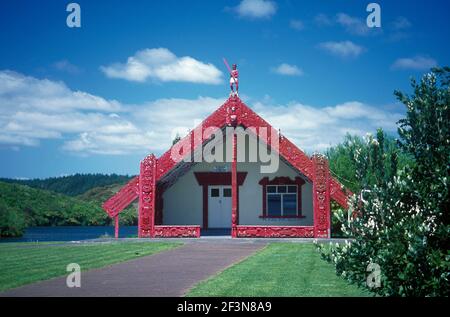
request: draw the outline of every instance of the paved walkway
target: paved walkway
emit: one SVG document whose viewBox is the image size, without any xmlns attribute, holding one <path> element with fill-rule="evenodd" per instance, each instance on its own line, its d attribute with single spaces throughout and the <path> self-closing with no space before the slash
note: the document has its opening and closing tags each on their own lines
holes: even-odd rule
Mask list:
<svg viewBox="0 0 450 317">
<path fill-rule="evenodd" d="M 98 269 L 94 269 L 81 274 L 81 288 L 67 288 L 66 283 L 66 276 L 32 284 L 1 293 L 0 296 L 156 296 L 182 296 L 195 284 L 221 271 L 231 265 L 245 258 L 264 247 L 266 243 L 262 241 L 258 243 L 229 243 L 222 241 L 218 243 L 188 243 L 178 248 L 167 251 Z"/>
</svg>

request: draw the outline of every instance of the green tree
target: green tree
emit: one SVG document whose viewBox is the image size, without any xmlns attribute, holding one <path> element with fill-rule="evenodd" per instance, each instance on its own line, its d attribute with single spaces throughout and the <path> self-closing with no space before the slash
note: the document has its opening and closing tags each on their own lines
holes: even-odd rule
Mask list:
<svg viewBox="0 0 450 317">
<path fill-rule="evenodd" d="M 347 134 L 343 142 L 329 149 L 326 154 L 328 158 L 332 175 L 336 178 L 347 188 L 356 194 L 368 186 L 380 184 L 380 179 L 384 181 L 384 177 L 392 178 L 398 168 L 402 168 L 408 165 L 413 165 L 413 158 L 409 155 L 401 150 L 397 140 L 383 132 L 382 129 L 377 129 L 376 140 L 370 135 L 363 137 Z M 348 212 L 337 204 L 332 203 L 332 227 L 331 233 L 333 237 L 345 237 L 346 235 L 341 230 L 343 222 L 347 222 Z M 367 157 L 367 160 L 363 162 L 367 166 L 358 168 L 358 157 Z M 371 162 L 375 162 L 379 155 L 380 161 L 372 166 Z M 376 147 L 372 146 L 374 142 L 378 143 Z M 359 174 L 354 172 L 358 170 Z"/>
<path fill-rule="evenodd" d="M 181 139 L 181 137 L 178 132 L 175 137 L 172 141 L 172 145 L 174 145 L 178 143 Z"/>
<path fill-rule="evenodd" d="M 367 139 L 373 137 L 368 134 L 365 138 L 355 135 L 347 134 L 341 143 L 328 149 L 326 155 L 329 161 L 331 173 L 347 188 L 354 192 L 358 192 L 366 186 L 377 183 L 377 173 L 369 169 L 364 170 L 364 175 L 356 175 L 357 163 L 355 159 L 355 155 L 358 150 L 358 155 L 367 156 L 371 153 L 371 146 Z M 383 132 L 382 129 L 377 129 L 377 142 L 381 143 L 380 149 L 383 161 L 381 170 L 387 171 L 392 169 L 391 164 L 394 157 L 397 165 L 401 169 L 407 165 L 412 166 L 413 162 L 412 156 L 402 150 L 399 145 L 397 140 Z M 380 170 L 374 166 L 375 170 Z"/>
<path fill-rule="evenodd" d="M 419 83 L 412 81 L 414 95 L 408 96 L 400 92 L 395 92 L 396 97 L 406 106 L 406 117 L 399 122 L 400 148 L 414 158 L 414 163 L 399 170 L 394 156 L 386 157 L 383 148 L 384 141 L 381 134 L 367 140 L 368 152 L 355 151 L 356 175 L 364 190 L 361 196 L 355 195 L 351 200 L 351 208 L 355 216 L 349 225 L 344 225 L 345 232 L 354 236 L 355 240 L 345 245 L 332 248 L 330 252 L 323 252 L 324 256 L 335 264 L 337 273 L 351 281 L 366 286 L 367 270 L 374 265 L 379 266 L 381 284 L 370 289 L 379 295 L 408 296 L 449 296 L 450 254 L 448 248 L 449 224 L 448 220 L 450 151 L 449 114 L 450 97 L 449 82 L 450 68 L 443 68 L 424 75 Z"/>
<path fill-rule="evenodd" d="M 124 184 L 132 178 L 130 176 L 113 174 L 108 175 L 102 174 L 77 174 L 79 173 L 70 176 L 54 177 L 43 179 L 20 180 L 14 179 L 0 179 L 0 181 L 25 185 L 35 188 L 47 190 L 71 196 L 76 196 L 84 193 L 92 188 L 114 184 Z"/>
<path fill-rule="evenodd" d="M 25 221 L 20 212 L 16 209 L 7 205 L 4 201 L 0 201 L 0 237 L 11 237 L 20 236 L 23 234 L 25 227 Z"/>
</svg>

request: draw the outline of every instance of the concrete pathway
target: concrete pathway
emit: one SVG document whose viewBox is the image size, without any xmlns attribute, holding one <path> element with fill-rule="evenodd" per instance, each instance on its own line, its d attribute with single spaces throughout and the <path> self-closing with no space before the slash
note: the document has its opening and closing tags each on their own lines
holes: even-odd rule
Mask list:
<svg viewBox="0 0 450 317">
<path fill-rule="evenodd" d="M 245 258 L 264 247 L 266 243 L 262 241 L 255 243 L 244 242 L 236 243 L 222 241 L 218 243 L 187 243 L 181 247 L 152 255 L 116 264 L 103 268 L 90 270 L 81 274 L 81 288 L 67 288 L 66 283 L 66 276 L 28 285 L 4 292 L 0 296 L 142 296 L 182 296 L 197 283 L 221 271 L 235 263 Z"/>
</svg>

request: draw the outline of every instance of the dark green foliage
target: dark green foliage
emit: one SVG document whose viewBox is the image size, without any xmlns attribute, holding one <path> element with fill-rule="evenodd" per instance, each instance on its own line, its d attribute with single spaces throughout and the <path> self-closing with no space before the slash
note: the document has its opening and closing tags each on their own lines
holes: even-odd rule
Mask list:
<svg viewBox="0 0 450 317">
<path fill-rule="evenodd" d="M 329 149 L 326 154 L 329 160 L 330 170 L 333 176 L 354 193 L 358 193 L 363 189 L 376 184 L 380 185 L 387 179 L 392 179 L 398 169 L 408 165 L 412 166 L 414 163 L 413 157 L 407 153 L 403 152 L 400 148 L 397 140 L 392 137 L 387 135 L 379 128 L 375 141 L 372 136 L 363 137 L 347 134 L 343 142 Z M 346 237 L 341 228 L 343 221 L 347 222 L 348 212 L 344 210 L 337 204 L 332 204 L 332 228 L 331 232 L 333 237 Z M 367 158 L 367 160 L 360 163 L 356 160 L 357 156 Z M 381 146 L 375 146 L 368 141 L 371 139 Z M 378 156 L 381 160 L 376 160 Z M 358 170 L 360 174 L 354 172 Z M 360 166 L 362 164 L 366 166 Z"/>
<path fill-rule="evenodd" d="M 124 184 L 133 177 L 114 174 L 107 175 L 103 174 L 76 174 L 74 175 L 41 179 L 22 180 L 12 179 L 0 179 L 0 181 L 25 185 L 35 188 L 47 190 L 71 196 L 77 196 L 93 188 L 103 186 L 114 184 Z"/>
<path fill-rule="evenodd" d="M 450 68 L 443 68 L 424 75 L 420 83 L 412 82 L 414 96 L 407 96 L 400 92 L 395 93 L 399 100 L 406 105 L 407 110 L 406 117 L 399 122 L 400 148 L 414 159 L 414 163 L 399 169 L 396 155 L 385 156 L 383 135 L 378 133 L 377 138 L 368 138 L 366 146 L 369 151 L 359 150 L 355 151 L 356 177 L 364 190 L 363 197 L 353 196 L 351 203 L 351 210 L 356 216 L 348 225 L 344 225 L 344 232 L 355 237 L 351 244 L 332 248 L 323 255 L 336 265 L 337 273 L 351 281 L 366 286 L 368 264 L 380 265 L 381 286 L 370 289 L 377 294 L 392 296 L 448 296 L 450 292 L 450 252 L 448 248 L 448 240 L 450 229 L 448 218 L 449 198 L 450 142 L 449 121 L 450 91 L 449 86 Z"/>
<path fill-rule="evenodd" d="M 441 210 L 443 216 L 448 224 L 450 203 L 449 196 L 450 156 L 450 93 L 449 89 L 450 75 L 450 68 L 446 67 L 442 69 L 434 69 L 432 73 L 424 76 L 420 83 L 412 82 L 414 93 L 413 98 L 398 91 L 395 92 L 397 98 L 407 106 L 407 115 L 405 119 L 400 120 L 398 132 L 401 137 L 400 145 L 405 152 L 411 153 L 417 165 L 411 169 L 411 176 L 416 181 L 414 186 L 417 191 L 418 199 L 421 204 L 431 204 L 429 210 Z"/>
<path fill-rule="evenodd" d="M 18 236 L 22 235 L 25 227 L 32 226 L 60 226 L 111 225 L 112 221 L 101 207 L 103 203 L 117 192 L 123 184 L 131 178 L 127 176 L 92 174 L 77 174 L 72 176 L 39 180 L 40 179 L 24 181 L 8 179 L 6 183 L 0 181 L 0 236 Z M 122 212 L 119 218 L 121 225 L 137 225 L 137 217 L 136 204 L 132 204 Z M 90 187 L 107 182 L 107 186 Z M 75 197 L 68 196 L 79 192 L 83 192 Z M 59 194 L 54 191 L 67 192 L 67 195 Z M 15 183 L 28 184 L 27 186 Z"/>
<path fill-rule="evenodd" d="M 364 175 L 356 175 L 357 165 L 355 158 L 356 151 L 360 151 L 360 155 L 367 157 L 369 152 L 371 151 L 370 146 L 363 137 L 347 134 L 343 142 L 327 150 L 326 155 L 328 158 L 332 175 L 338 179 L 344 186 L 354 192 L 358 192 L 366 186 L 379 183 L 379 178 L 384 176 L 378 172 L 382 173 L 389 170 L 394 171 L 407 165 L 411 166 L 414 162 L 412 156 L 402 151 L 399 146 L 397 140 L 386 134 L 381 129 L 377 131 L 377 137 L 382 142 L 383 146 L 379 150 L 383 157 L 383 162 L 379 162 L 380 166 L 374 166 L 370 169 L 364 170 Z M 372 156 L 378 154 L 373 151 L 378 151 L 377 147 L 372 150 Z"/>
<path fill-rule="evenodd" d="M 60 226 L 69 225 L 74 226 L 78 225 L 82 226 L 91 225 L 109 225 L 111 221 L 100 205 L 92 202 L 87 202 L 60 194 L 16 184 L 11 184 L 0 182 L 0 228 L 10 228 L 7 230 L 2 229 L 2 236 L 16 236 L 22 233 L 24 225 L 29 226 Z"/>
<path fill-rule="evenodd" d="M 12 206 L 7 205 L 4 201 L 0 200 L 0 237 L 13 237 L 22 235 L 25 228 L 25 222 L 23 217 L 18 209 Z"/>
<path fill-rule="evenodd" d="M 175 137 L 172 141 L 172 145 L 174 145 L 178 143 L 181 139 L 181 136 L 177 133 Z"/>
<path fill-rule="evenodd" d="M 334 238 L 344 238 L 348 237 L 342 230 L 343 221 L 344 222 L 346 222 L 348 218 L 348 211 L 341 207 L 340 205 L 333 201 L 331 201 L 331 237 Z"/>
</svg>

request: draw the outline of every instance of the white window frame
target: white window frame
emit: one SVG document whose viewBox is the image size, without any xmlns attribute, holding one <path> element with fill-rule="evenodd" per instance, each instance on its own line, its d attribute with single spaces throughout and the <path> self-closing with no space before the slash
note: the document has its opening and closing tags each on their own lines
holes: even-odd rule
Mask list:
<svg viewBox="0 0 450 317">
<path fill-rule="evenodd" d="M 289 215 L 287 216 L 297 217 L 299 216 L 298 195 L 298 185 L 296 184 L 287 184 L 285 185 L 267 185 L 266 188 L 266 208 L 267 212 L 266 213 L 267 217 L 285 217 L 284 212 L 283 195 L 288 194 L 293 195 L 291 194 L 295 194 L 296 211 L 295 215 Z M 282 196 L 281 197 L 281 215 L 278 216 L 270 215 L 269 210 L 269 195 L 275 195 L 273 194 Z M 289 186 L 295 186 L 296 188 L 295 193 L 291 193 L 287 191 Z M 278 187 L 280 187 L 282 186 L 286 187 L 286 192 L 284 193 L 278 193 Z M 276 192 L 274 193 L 269 193 L 268 191 L 269 187 L 276 187 Z"/>
</svg>

